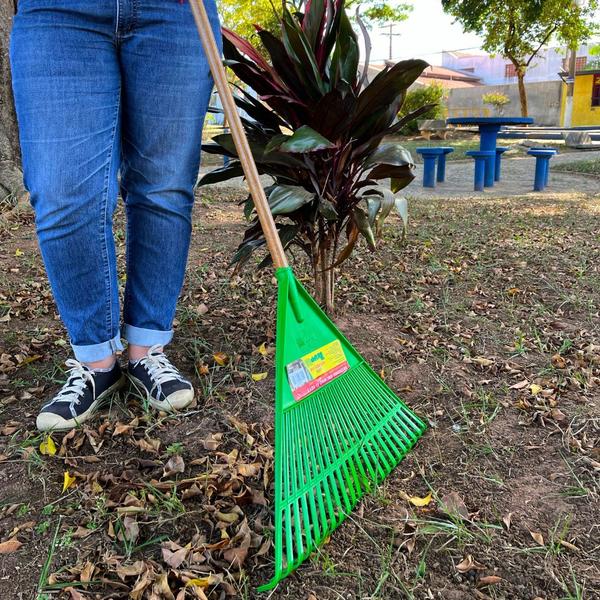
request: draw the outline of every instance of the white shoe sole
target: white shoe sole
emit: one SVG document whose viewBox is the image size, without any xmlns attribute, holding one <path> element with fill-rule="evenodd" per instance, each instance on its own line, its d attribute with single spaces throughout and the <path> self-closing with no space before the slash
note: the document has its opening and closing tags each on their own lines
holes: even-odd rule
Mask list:
<svg viewBox="0 0 600 600">
<path fill-rule="evenodd" d="M 177 391 L 171 394 L 164 400 L 160 401 L 151 396 L 148 390 L 141 380 L 132 375 L 127 372 L 127 376 L 139 391 L 143 391 L 146 396 L 147 403 L 155 409 L 159 411 L 170 412 L 175 412 L 183 409 L 190 405 L 194 399 L 194 389 L 192 388 Z"/>
<path fill-rule="evenodd" d="M 53 431 L 63 431 L 72 429 L 91 419 L 106 398 L 124 385 L 126 380 L 123 373 L 120 379 L 114 384 L 97 397 L 87 410 L 76 418 L 69 419 L 65 419 L 58 415 L 48 412 L 43 412 L 38 415 L 36 421 L 37 429 L 42 432 Z"/>
</svg>

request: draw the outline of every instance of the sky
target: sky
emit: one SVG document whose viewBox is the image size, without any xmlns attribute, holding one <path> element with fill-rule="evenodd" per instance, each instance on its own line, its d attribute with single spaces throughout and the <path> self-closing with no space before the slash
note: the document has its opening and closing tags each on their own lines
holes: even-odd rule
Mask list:
<svg viewBox="0 0 600 600">
<path fill-rule="evenodd" d="M 423 58 L 431 64 L 441 64 L 441 50 L 448 50 L 480 48 L 482 41 L 478 36 L 470 33 L 464 33 L 460 24 L 454 23 L 452 18 L 444 13 L 440 0 L 404 0 L 408 4 L 413 4 L 413 9 L 408 20 L 394 26 L 393 32 L 401 35 L 393 37 L 392 58 L 396 60 L 408 58 Z M 370 32 L 372 47 L 371 62 L 381 62 L 389 57 L 389 37 L 381 34 L 389 32 L 389 28 L 374 28 Z M 361 56 L 365 55 L 361 43 Z"/>
</svg>

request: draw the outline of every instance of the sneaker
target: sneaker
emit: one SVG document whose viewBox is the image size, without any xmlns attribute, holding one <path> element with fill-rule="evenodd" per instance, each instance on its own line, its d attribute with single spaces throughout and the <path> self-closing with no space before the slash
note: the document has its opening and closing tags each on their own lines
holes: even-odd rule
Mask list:
<svg viewBox="0 0 600 600">
<path fill-rule="evenodd" d="M 119 364 L 118 360 L 109 372 L 99 372 L 92 370 L 87 366 L 74 359 L 69 359 L 65 362 L 68 369 L 68 379 L 56 396 L 49 402 L 43 406 L 37 417 L 36 424 L 39 431 L 59 431 L 71 429 L 89 420 L 106 399 L 126 382 Z"/>
<path fill-rule="evenodd" d="M 129 361 L 127 376 L 146 397 L 149 405 L 160 411 L 171 412 L 185 408 L 194 400 L 194 390 L 192 384 L 182 376 L 179 372 L 169 361 L 161 349 L 161 345 L 155 345 L 150 348 L 145 356 L 136 361 Z"/>
</svg>

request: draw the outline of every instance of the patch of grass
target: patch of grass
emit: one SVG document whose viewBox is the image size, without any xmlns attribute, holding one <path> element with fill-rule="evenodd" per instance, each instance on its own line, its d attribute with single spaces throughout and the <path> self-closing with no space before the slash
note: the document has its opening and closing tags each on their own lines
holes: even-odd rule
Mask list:
<svg viewBox="0 0 600 600">
<path fill-rule="evenodd" d="M 587 174 L 600 177 L 600 158 L 589 159 L 565 163 L 560 163 L 552 167 L 554 171 L 576 173 Z"/>
</svg>

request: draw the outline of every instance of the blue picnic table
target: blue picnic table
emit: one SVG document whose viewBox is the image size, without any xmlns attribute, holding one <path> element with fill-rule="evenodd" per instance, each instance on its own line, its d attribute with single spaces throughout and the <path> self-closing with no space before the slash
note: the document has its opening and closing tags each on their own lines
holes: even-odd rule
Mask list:
<svg viewBox="0 0 600 600">
<path fill-rule="evenodd" d="M 480 137 L 480 151 L 493 151 L 493 154 L 485 165 L 485 187 L 491 187 L 494 183 L 495 165 L 498 133 L 503 126 L 512 125 L 526 125 L 533 124 L 533 118 L 527 117 L 453 117 L 446 120 L 447 124 L 458 125 L 467 125 L 478 126 Z"/>
</svg>

